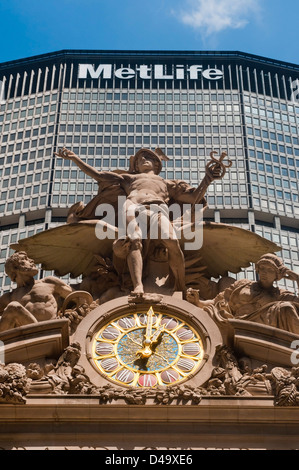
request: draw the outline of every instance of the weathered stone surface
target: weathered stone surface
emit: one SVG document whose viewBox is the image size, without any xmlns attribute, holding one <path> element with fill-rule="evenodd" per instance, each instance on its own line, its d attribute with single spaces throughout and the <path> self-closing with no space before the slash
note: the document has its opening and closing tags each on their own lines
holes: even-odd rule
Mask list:
<svg viewBox="0 0 299 470">
<path fill-rule="evenodd" d="M 225 289 L 213 299 L 205 301 L 201 300 L 199 292 L 195 290 L 191 289 L 187 292 L 187 300 L 208 311 L 211 316 L 219 323 L 227 323 L 230 319 L 245 320 L 259 323 L 288 331 L 299 336 L 299 297 L 291 292 L 279 288 L 274 286 L 274 282 L 283 278 L 295 281 L 299 287 L 299 275 L 284 266 L 282 260 L 274 254 L 267 253 L 260 258 L 256 264 L 256 270 L 259 275 L 259 281 L 253 281 L 246 279 L 242 279 L 236 282 Z"/>
<path fill-rule="evenodd" d="M 68 320 L 59 319 L 31 324 L 9 330 L 0 334 L 0 340 L 4 345 L 4 358 L 6 363 L 15 362 L 21 362 L 26 363 L 44 358 L 50 358 L 57 359 L 62 353 L 69 343 L 69 324 Z"/>
<path fill-rule="evenodd" d="M 7 365 L 0 364 L 0 405 L 5 403 L 12 404 L 25 404 L 26 402 L 25 396 L 26 396 L 29 390 L 30 381 L 27 377 L 26 373 L 26 369 L 23 365 L 15 363 L 11 363 Z"/>
</svg>

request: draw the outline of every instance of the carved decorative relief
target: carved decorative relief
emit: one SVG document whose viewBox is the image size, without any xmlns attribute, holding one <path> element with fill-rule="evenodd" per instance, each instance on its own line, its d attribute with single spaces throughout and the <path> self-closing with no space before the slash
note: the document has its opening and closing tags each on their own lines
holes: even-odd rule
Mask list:
<svg viewBox="0 0 299 470">
<path fill-rule="evenodd" d="M 31 380 L 27 377 L 26 373 L 26 369 L 22 364 L 12 363 L 7 365 L 0 364 L 0 403 L 10 404 L 8 403 L 17 404 L 22 404 L 26 403 L 26 396 L 29 390 Z"/>
</svg>

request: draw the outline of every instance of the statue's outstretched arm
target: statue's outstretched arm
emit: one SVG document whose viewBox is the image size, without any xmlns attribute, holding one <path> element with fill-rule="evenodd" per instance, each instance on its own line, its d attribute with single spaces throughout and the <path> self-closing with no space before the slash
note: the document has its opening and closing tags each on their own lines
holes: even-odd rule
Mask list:
<svg viewBox="0 0 299 470">
<path fill-rule="evenodd" d="M 108 180 L 112 182 L 119 182 L 123 180 L 122 176 L 112 172 L 105 172 L 99 171 L 94 168 L 81 160 L 75 153 L 69 150 L 65 148 L 60 149 L 58 153 L 55 152 L 55 155 L 61 158 L 73 161 L 83 172 L 92 178 L 99 182 L 105 178 L 106 182 Z"/>
</svg>

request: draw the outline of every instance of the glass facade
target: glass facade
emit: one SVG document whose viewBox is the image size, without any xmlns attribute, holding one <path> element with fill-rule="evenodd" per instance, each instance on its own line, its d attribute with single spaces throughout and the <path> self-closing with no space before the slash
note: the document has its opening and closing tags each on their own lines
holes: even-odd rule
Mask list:
<svg viewBox="0 0 299 470">
<path fill-rule="evenodd" d="M 171 179 L 183 179 L 195 186 L 201 181 L 211 151 L 226 151 L 233 164 L 222 181 L 215 181 L 208 190 L 207 219 L 239 226 L 251 230 L 275 242 L 283 248 L 280 254 L 287 266 L 298 272 L 299 214 L 298 184 L 299 180 L 299 102 L 294 95 L 294 84 L 299 78 L 299 66 L 237 52 L 62 51 L 56 53 L 0 64 L 0 79 L 4 92 L 0 112 L 0 236 L 1 240 L 0 263 L 0 287 L 4 292 L 10 288 L 10 280 L 4 276 L 4 264 L 9 252 L 8 246 L 18 239 L 65 222 L 68 208 L 77 201 L 88 202 L 97 192 L 97 183 L 88 177 L 70 162 L 55 157 L 53 152 L 65 145 L 98 170 L 128 169 L 129 157 L 142 147 L 154 149 L 159 145 L 170 159 L 164 166 L 161 176 Z M 254 272 L 249 269 L 237 276 L 253 278 Z M 293 283 L 284 284 L 294 290 Z"/>
</svg>

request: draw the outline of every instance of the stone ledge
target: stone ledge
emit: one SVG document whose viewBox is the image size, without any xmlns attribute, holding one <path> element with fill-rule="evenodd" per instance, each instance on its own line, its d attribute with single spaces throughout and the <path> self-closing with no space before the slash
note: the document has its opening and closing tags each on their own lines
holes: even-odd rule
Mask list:
<svg viewBox="0 0 299 470">
<path fill-rule="evenodd" d="M 56 422 L 67 423 L 74 422 L 78 423 L 91 422 L 108 423 L 115 422 L 122 423 L 145 422 L 149 424 L 158 422 L 189 423 L 251 423 L 256 424 L 261 423 L 268 424 L 288 423 L 299 425 L 299 407 L 274 407 L 273 402 L 273 397 L 236 398 L 232 397 L 226 398 L 203 398 L 199 405 L 159 405 L 155 404 L 139 405 L 112 404 L 108 405 L 99 405 L 97 397 L 81 397 L 69 396 L 65 397 L 47 396 L 28 397 L 26 405 L 18 406 L 1 404 L 0 409 L 1 428 L 6 423 L 37 423 L 46 422 L 51 423 Z"/>
<path fill-rule="evenodd" d="M 198 406 L 148 405 L 97 405 L 98 397 L 76 397 L 72 396 L 62 397 L 38 397 L 30 396 L 26 405 L 21 406 L 7 405 L 0 405 L 0 449 L 70 449 L 79 450 L 83 448 L 104 450 L 179 449 L 177 450 L 196 449 L 298 449 L 299 421 L 299 407 L 274 407 L 272 397 L 247 398 L 204 398 Z"/>
<path fill-rule="evenodd" d="M 242 320 L 230 319 L 229 324 L 234 328 L 234 350 L 240 355 L 246 356 L 266 363 L 267 364 L 274 364 L 275 366 L 292 367 L 291 357 L 294 350 L 290 347 L 292 342 L 295 340 L 299 340 L 299 335 L 294 334 L 287 331 L 259 323 Z"/>
<path fill-rule="evenodd" d="M 22 363 L 36 360 L 42 358 L 54 358 L 58 359 L 69 343 L 68 324 L 68 320 L 62 320 L 60 319 L 41 322 L 28 325 L 9 330 L 0 334 L 0 339 L 4 344 L 5 363 L 17 362 Z"/>
</svg>

